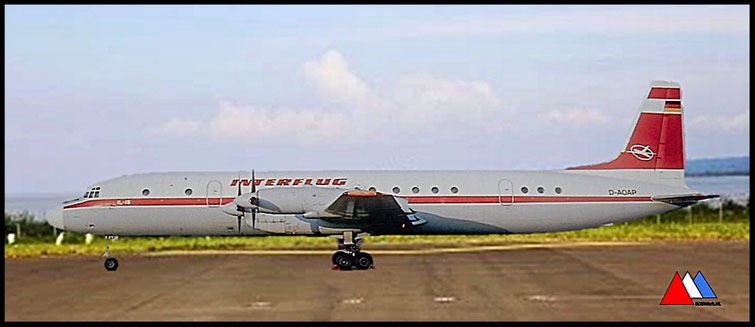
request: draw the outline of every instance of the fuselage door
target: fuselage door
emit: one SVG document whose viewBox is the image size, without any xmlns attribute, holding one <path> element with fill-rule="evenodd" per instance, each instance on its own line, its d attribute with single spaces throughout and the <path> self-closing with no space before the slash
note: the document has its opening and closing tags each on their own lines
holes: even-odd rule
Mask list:
<svg viewBox="0 0 755 327">
<path fill-rule="evenodd" d="M 222 202 L 222 186 L 220 182 L 216 180 L 208 182 L 206 189 L 206 203 L 208 207 L 218 207 Z"/>
<path fill-rule="evenodd" d="M 499 203 L 504 206 L 508 206 L 512 205 L 514 201 L 513 194 L 513 186 L 512 182 L 506 179 L 501 179 L 498 184 L 499 196 Z"/>
</svg>

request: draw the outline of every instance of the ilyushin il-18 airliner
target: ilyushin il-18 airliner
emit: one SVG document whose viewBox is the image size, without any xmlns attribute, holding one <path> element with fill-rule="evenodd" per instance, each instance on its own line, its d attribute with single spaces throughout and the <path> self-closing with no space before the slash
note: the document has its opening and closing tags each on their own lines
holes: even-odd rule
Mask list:
<svg viewBox="0 0 755 327">
<path fill-rule="evenodd" d="M 52 225 L 63 230 L 109 236 L 142 236 L 231 235 L 254 236 L 292 235 L 332 236 L 337 240 L 338 248 L 331 260 L 340 270 L 367 269 L 373 266 L 373 257 L 360 249 L 365 235 L 499 234 L 555 232 L 598 227 L 613 223 L 631 221 L 677 209 L 717 195 L 705 195 L 689 189 L 684 180 L 685 155 L 680 85 L 676 83 L 655 81 L 645 97 L 628 138 L 616 159 L 602 163 L 545 171 L 261 171 L 147 173 L 122 176 L 91 185 L 81 198 L 68 201 L 47 213 L 47 220 Z M 119 262 L 106 253 L 105 269 L 116 270 Z"/>
</svg>

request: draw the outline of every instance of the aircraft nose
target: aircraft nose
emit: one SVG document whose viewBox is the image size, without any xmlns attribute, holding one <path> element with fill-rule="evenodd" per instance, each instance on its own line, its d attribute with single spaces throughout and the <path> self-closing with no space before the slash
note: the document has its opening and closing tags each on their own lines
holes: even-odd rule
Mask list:
<svg viewBox="0 0 755 327">
<path fill-rule="evenodd" d="M 55 208 L 50 210 L 46 212 L 45 217 L 48 223 L 56 228 L 60 229 L 64 229 L 63 211 L 63 207 L 57 207 Z"/>
</svg>

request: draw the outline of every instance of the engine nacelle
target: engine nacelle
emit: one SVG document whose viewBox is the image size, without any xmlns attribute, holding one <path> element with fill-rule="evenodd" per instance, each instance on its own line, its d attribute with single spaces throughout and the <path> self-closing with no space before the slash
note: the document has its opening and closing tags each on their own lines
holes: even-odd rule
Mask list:
<svg viewBox="0 0 755 327">
<path fill-rule="evenodd" d="M 334 188 L 312 187 L 293 187 L 291 188 L 272 188 L 259 190 L 257 193 L 257 204 L 259 212 L 277 214 L 303 214 L 307 212 L 318 211 L 322 211 L 344 193 L 348 189 Z"/>
<path fill-rule="evenodd" d="M 355 233 L 361 232 L 361 229 L 349 227 L 345 227 L 341 228 L 333 226 L 329 227 L 321 226 L 319 221 L 315 219 L 306 219 L 300 215 L 288 214 L 271 214 L 257 213 L 256 220 L 254 228 L 263 231 L 274 234 L 303 235 L 340 235 L 347 231 L 351 231 Z M 249 226 L 253 226 L 251 220 L 247 218 L 246 222 Z"/>
<path fill-rule="evenodd" d="M 270 214 L 258 213 L 256 217 L 256 223 L 254 228 L 267 232 L 275 234 L 308 235 L 315 234 L 316 229 L 313 231 L 312 223 L 315 221 L 307 221 L 303 219 L 298 219 L 294 214 Z M 247 222 L 251 227 L 251 222 L 247 221 Z"/>
</svg>

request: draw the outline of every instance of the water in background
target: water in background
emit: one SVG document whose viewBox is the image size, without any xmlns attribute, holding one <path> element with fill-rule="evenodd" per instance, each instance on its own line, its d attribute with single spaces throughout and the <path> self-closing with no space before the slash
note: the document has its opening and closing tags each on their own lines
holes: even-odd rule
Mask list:
<svg viewBox="0 0 755 327">
<path fill-rule="evenodd" d="M 722 199 L 731 199 L 741 203 L 745 202 L 749 197 L 750 184 L 749 183 L 749 176 L 700 176 L 698 177 L 686 177 L 685 180 L 688 187 L 693 190 L 706 194 L 720 194 Z"/>
<path fill-rule="evenodd" d="M 5 212 L 10 213 L 26 211 L 32 214 L 39 219 L 43 219 L 44 215 L 46 211 L 62 204 L 63 201 L 70 200 L 82 195 L 78 193 L 35 193 L 13 194 L 5 194 Z"/>
<path fill-rule="evenodd" d="M 750 187 L 749 180 L 749 176 L 702 176 L 700 177 L 686 177 L 686 183 L 692 190 L 707 194 L 718 194 L 725 198 L 730 198 L 742 203 L 748 199 Z M 5 194 L 5 212 L 17 212 L 26 211 L 32 214 L 39 219 L 43 219 L 45 212 L 50 209 L 62 204 L 63 201 L 70 200 L 82 195 L 79 193 L 59 193 L 55 194 Z M 718 200 L 712 200 L 713 203 Z"/>
</svg>

